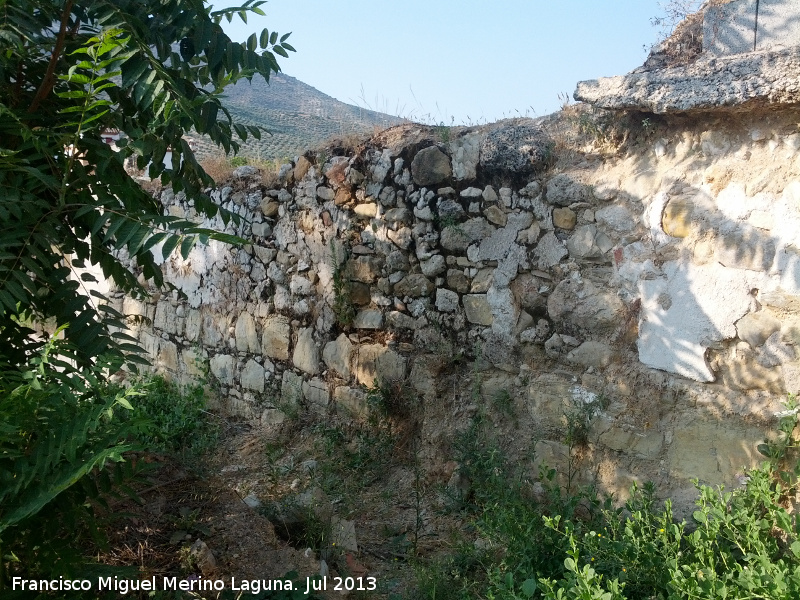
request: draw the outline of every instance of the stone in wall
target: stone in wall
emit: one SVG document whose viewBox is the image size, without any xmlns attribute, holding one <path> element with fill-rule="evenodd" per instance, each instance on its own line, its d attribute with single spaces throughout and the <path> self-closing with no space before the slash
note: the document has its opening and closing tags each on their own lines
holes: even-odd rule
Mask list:
<svg viewBox="0 0 800 600">
<path fill-rule="evenodd" d="M 257 353 L 261 349 L 258 338 L 255 322 L 251 315 L 246 312 L 242 312 L 237 319 L 235 329 L 236 346 L 237 350 L 244 352 L 252 352 Z"/>
<path fill-rule="evenodd" d="M 368 405 L 366 393 L 359 389 L 346 386 L 337 386 L 334 391 L 334 401 L 338 407 L 341 407 L 345 413 L 356 419 L 365 420 L 368 416 Z"/>
<path fill-rule="evenodd" d="M 467 320 L 471 323 L 478 325 L 491 326 L 494 320 L 491 307 L 488 301 L 486 294 L 469 294 L 462 297 Z"/>
<path fill-rule="evenodd" d="M 283 361 L 288 360 L 291 328 L 287 317 L 280 315 L 276 315 L 267 319 L 263 329 L 261 348 L 262 352 L 267 356 L 274 359 Z"/>
<path fill-rule="evenodd" d="M 693 204 L 690 200 L 682 198 L 671 198 L 665 207 L 662 219 L 662 227 L 665 233 L 673 237 L 680 238 L 685 238 L 689 236 L 691 232 L 692 222 Z"/>
<path fill-rule="evenodd" d="M 445 181 L 452 175 L 452 170 L 449 157 L 436 146 L 431 146 L 420 151 L 416 154 L 411 165 L 411 171 L 415 183 L 420 186 L 435 185 Z"/>
<path fill-rule="evenodd" d="M 221 384 L 231 386 L 234 382 L 236 360 L 230 355 L 219 354 L 210 359 L 210 371 L 217 379 Z"/>
<path fill-rule="evenodd" d="M 447 289 L 439 288 L 436 292 L 436 297 L 435 304 L 438 311 L 449 313 L 457 311 L 459 306 L 459 297 L 457 293 Z"/>
<path fill-rule="evenodd" d="M 489 260 L 501 261 L 513 253 L 512 249 L 516 244 L 516 240 L 519 232 L 530 227 L 533 221 L 533 216 L 526 212 L 519 212 L 506 215 L 505 225 L 492 231 L 491 235 L 482 239 L 474 251 L 468 253 L 468 257 L 474 262 Z"/>
<path fill-rule="evenodd" d="M 359 256 L 347 262 L 347 275 L 351 280 L 368 284 L 374 283 L 381 271 L 381 262 L 375 256 Z"/>
<path fill-rule="evenodd" d="M 426 277 L 420 274 L 410 274 L 405 277 L 394 286 L 395 293 L 400 296 L 408 296 L 414 298 L 430 295 L 434 291 L 435 287 L 433 283 Z"/>
<path fill-rule="evenodd" d="M 589 367 L 602 368 L 609 366 L 613 358 L 613 349 L 607 344 L 600 342 L 590 340 L 584 342 L 578 347 L 570 351 L 566 356 L 567 361 L 582 365 Z"/>
<path fill-rule="evenodd" d="M 266 372 L 263 366 L 251 358 L 245 365 L 240 375 L 240 384 L 243 389 L 258 392 L 263 392 L 265 387 L 265 376 Z"/>
<path fill-rule="evenodd" d="M 558 174 L 549 180 L 546 187 L 546 198 L 548 202 L 556 206 L 567 207 L 574 203 L 585 202 L 589 196 L 589 190 L 585 185 L 575 180 L 570 176 L 566 174 Z"/>
<path fill-rule="evenodd" d="M 637 224 L 634 216 L 626 207 L 619 205 L 611 205 L 600 208 L 594 212 L 595 220 L 606 231 L 616 235 L 629 235 L 636 231 Z"/>
<path fill-rule="evenodd" d="M 511 341 L 520 317 L 520 311 L 513 293 L 508 287 L 505 287 L 506 283 L 502 287 L 494 285 L 487 290 L 486 301 L 492 314 L 492 320 L 491 324 L 493 333 L 498 335 Z"/>
<path fill-rule="evenodd" d="M 165 300 L 157 303 L 155 311 L 155 316 L 153 326 L 171 334 L 179 334 L 183 332 L 178 330 L 178 320 L 176 314 L 176 307 L 172 305 L 169 301 Z"/>
<path fill-rule="evenodd" d="M 156 361 L 157 369 L 162 372 L 176 372 L 178 369 L 178 354 L 177 347 L 173 342 L 166 340 L 162 340 L 159 345 L 159 349 Z"/>
<path fill-rule="evenodd" d="M 516 301 L 522 309 L 529 311 L 532 314 L 537 313 L 541 313 L 546 310 L 547 300 L 543 293 L 545 291 L 549 291 L 545 284 L 545 280 L 535 276 L 530 273 L 522 273 L 511 283 L 510 288 L 515 295 Z"/>
<path fill-rule="evenodd" d="M 302 383 L 302 390 L 304 398 L 315 411 L 324 413 L 330 403 L 330 393 L 326 383 L 316 377 Z"/>
<path fill-rule="evenodd" d="M 452 158 L 452 163 L 453 177 L 457 180 L 474 180 L 477 175 L 476 170 L 479 162 L 482 137 L 481 133 L 468 133 L 453 140 L 450 144 L 450 151 Z"/>
<path fill-rule="evenodd" d="M 203 364 L 205 363 L 206 356 L 196 349 L 192 348 L 186 348 L 181 353 L 180 361 L 181 367 L 182 383 L 188 383 L 200 379 L 204 374 Z"/>
<path fill-rule="evenodd" d="M 565 208 L 555 208 L 553 211 L 553 223 L 556 228 L 568 230 L 573 230 L 577 222 L 577 216 L 575 212 L 569 208 L 563 207 Z"/>
<path fill-rule="evenodd" d="M 536 247 L 534 254 L 537 259 L 537 267 L 542 270 L 547 270 L 560 263 L 562 259 L 568 256 L 569 252 L 562 241 L 552 232 L 547 232 L 541 239 Z"/>
<path fill-rule="evenodd" d="M 202 324 L 202 314 L 199 310 L 190 308 L 186 311 L 185 324 L 185 336 L 187 341 L 194 343 L 198 341 L 200 337 Z"/>
<path fill-rule="evenodd" d="M 610 291 L 597 288 L 592 282 L 574 276 L 559 282 L 548 299 L 548 312 L 553 321 L 567 321 L 575 327 L 585 332 L 606 335 L 610 334 L 619 326 L 625 311 L 625 306 L 621 299 Z"/>
<path fill-rule="evenodd" d="M 355 329 L 365 329 L 378 330 L 383 328 L 384 319 L 383 318 L 383 313 L 381 310 L 373 309 L 365 309 L 359 311 L 353 320 L 352 325 Z"/>
<path fill-rule="evenodd" d="M 532 126 L 521 125 L 514 127 L 497 127 L 489 131 L 481 143 L 480 154 L 480 166 L 487 177 L 500 176 L 513 177 L 518 180 L 544 170 L 552 155 L 552 142 L 542 130 Z"/>
<path fill-rule="evenodd" d="M 456 226 L 446 227 L 442 230 L 441 237 L 441 244 L 444 249 L 453 252 L 464 252 L 470 244 L 480 241 L 491 235 L 495 229 L 482 217 L 476 217 Z"/>
<path fill-rule="evenodd" d="M 347 380 L 350 379 L 351 373 L 350 362 L 353 350 L 353 345 L 345 334 L 343 333 L 337 337 L 335 341 L 331 341 L 326 344 L 323 351 L 323 359 L 327 367 L 333 370 L 340 376 Z"/>
<path fill-rule="evenodd" d="M 218 314 L 209 309 L 202 312 L 201 339 L 204 345 L 213 348 L 218 348 L 223 347 L 224 343 L 229 339 L 228 334 L 228 316 Z"/>
<path fill-rule="evenodd" d="M 319 350 L 313 336 L 314 331 L 311 327 L 301 329 L 298 334 L 292 359 L 294 366 L 311 375 L 316 375 L 319 371 Z"/>
<path fill-rule="evenodd" d="M 754 231 L 745 229 L 745 230 L 721 235 L 716 238 L 715 251 L 715 260 L 728 267 L 758 271 L 768 271 L 774 262 L 776 250 L 774 241 L 769 239 Z"/>
<path fill-rule="evenodd" d="M 613 242 L 604 232 L 600 230 L 593 224 L 579 226 L 568 240 L 566 245 L 570 256 L 576 259 L 586 259 L 602 257 L 606 253 L 613 247 Z"/>
<path fill-rule="evenodd" d="M 383 383 L 404 380 L 406 373 L 406 363 L 404 358 L 395 352 L 379 344 L 360 345 L 356 353 L 354 372 L 357 382 L 368 387 L 373 387 L 376 382 Z"/>
<path fill-rule="evenodd" d="M 445 258 L 439 254 L 435 254 L 428 259 L 420 262 L 420 268 L 426 277 L 433 278 L 445 272 L 446 266 Z"/>
<path fill-rule="evenodd" d="M 292 410 L 296 410 L 301 406 L 303 395 L 302 389 L 303 379 L 302 377 L 288 370 L 283 372 L 281 387 L 281 403 Z"/>
<path fill-rule="evenodd" d="M 777 367 L 781 364 L 779 360 L 771 360 L 767 361 L 759 360 L 759 356 L 748 348 L 737 347 L 734 353 L 728 356 L 726 360 L 719 360 L 715 365 L 718 373 L 725 385 L 734 389 L 743 391 L 758 390 L 765 390 L 775 394 L 781 394 L 785 392 L 783 372 Z"/>
<path fill-rule="evenodd" d="M 771 312 L 765 311 L 748 313 L 734 323 L 736 329 L 737 337 L 743 341 L 747 342 L 753 349 L 763 345 L 773 334 L 780 331 L 781 327 L 781 323 Z"/>
</svg>

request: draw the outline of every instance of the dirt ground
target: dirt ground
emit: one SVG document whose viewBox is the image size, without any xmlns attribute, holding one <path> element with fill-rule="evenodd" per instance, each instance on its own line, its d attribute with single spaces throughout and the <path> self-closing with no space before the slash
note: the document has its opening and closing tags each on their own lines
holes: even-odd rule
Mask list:
<svg viewBox="0 0 800 600">
<path fill-rule="evenodd" d="M 104 564 L 137 567 L 143 578 L 170 576 L 211 579 L 264 580 L 285 579 L 285 574 L 295 571 L 301 580 L 327 572 L 328 577 L 374 577 L 375 591 L 317 594 L 322 598 L 404 598 L 413 580 L 416 557 L 442 550 L 448 541 L 435 531 L 447 531 L 454 524 L 433 515 L 429 505 L 431 497 L 416 497 L 413 490 L 423 486 L 403 452 L 385 447 L 364 449 L 363 461 L 381 458 L 381 463 L 360 468 L 347 450 L 318 441 L 336 438 L 333 443 L 347 445 L 343 424 L 308 424 L 293 423 L 285 427 L 262 428 L 236 422 L 227 424 L 216 451 L 195 468 L 184 468 L 173 459 L 161 457 L 148 458 L 158 467 L 138 492 L 142 504 L 127 500 L 111 506 L 121 517 L 110 532 L 110 549 L 99 557 Z M 280 531 L 266 515 L 274 515 L 276 506 L 287 505 L 308 489 L 321 499 L 323 518 L 353 522 L 358 548 L 337 548 L 336 537 L 325 523 L 313 522 L 323 533 L 281 530 L 280 520 L 272 516 Z M 352 466 L 355 471 L 350 478 L 346 470 Z"/>
</svg>

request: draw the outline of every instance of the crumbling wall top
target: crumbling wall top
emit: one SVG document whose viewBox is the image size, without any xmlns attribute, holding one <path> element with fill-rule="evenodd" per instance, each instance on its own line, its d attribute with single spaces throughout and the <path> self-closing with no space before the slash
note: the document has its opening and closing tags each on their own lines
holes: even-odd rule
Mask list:
<svg viewBox="0 0 800 600">
<path fill-rule="evenodd" d="M 791 0 L 735 0 L 731 2 L 708 2 L 698 15 L 693 15 L 686 21 L 693 26 L 676 28 L 676 35 L 697 37 L 701 31 L 698 17 L 702 16 L 702 52 L 681 40 L 669 40 L 653 52 L 644 65 L 627 75 L 580 82 L 574 95 L 575 99 L 606 109 L 637 110 L 656 113 L 672 113 L 750 108 L 756 105 L 800 104 L 797 81 L 800 74 L 800 4 Z M 687 57 L 683 61 L 672 55 L 684 47 Z"/>
</svg>

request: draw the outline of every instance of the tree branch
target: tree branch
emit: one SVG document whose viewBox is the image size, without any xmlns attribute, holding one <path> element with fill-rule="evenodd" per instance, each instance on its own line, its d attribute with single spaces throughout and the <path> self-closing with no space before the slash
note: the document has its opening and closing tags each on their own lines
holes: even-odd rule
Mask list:
<svg viewBox="0 0 800 600">
<path fill-rule="evenodd" d="M 41 103 L 50 93 L 55 85 L 55 72 L 56 64 L 62 52 L 67 31 L 69 19 L 74 0 L 67 0 L 62 12 L 60 25 L 56 43 L 51 56 L 46 73 L 28 110 L 29 113 L 34 113 L 39 107 Z"/>
</svg>

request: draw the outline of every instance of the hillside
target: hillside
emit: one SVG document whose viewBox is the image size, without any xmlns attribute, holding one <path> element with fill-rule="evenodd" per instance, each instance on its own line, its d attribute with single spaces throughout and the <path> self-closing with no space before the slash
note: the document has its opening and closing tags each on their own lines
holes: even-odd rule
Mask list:
<svg viewBox="0 0 800 600">
<path fill-rule="evenodd" d="M 276 73 L 268 84 L 262 78 L 254 78 L 252 83 L 244 80 L 228 88 L 223 102 L 229 109 L 235 121 L 245 124 L 262 126 L 271 133 L 263 135 L 261 140 L 248 140 L 239 154 L 264 159 L 278 159 L 292 157 L 318 145 L 331 137 L 373 132 L 401 122 L 401 118 L 343 103 L 288 75 Z M 200 138 L 197 142 L 197 153 L 200 158 L 221 153 L 208 139 Z"/>
</svg>

